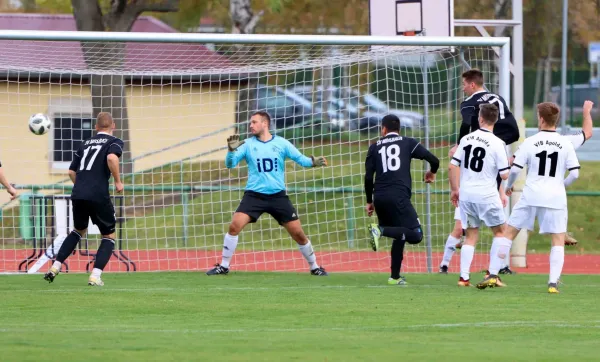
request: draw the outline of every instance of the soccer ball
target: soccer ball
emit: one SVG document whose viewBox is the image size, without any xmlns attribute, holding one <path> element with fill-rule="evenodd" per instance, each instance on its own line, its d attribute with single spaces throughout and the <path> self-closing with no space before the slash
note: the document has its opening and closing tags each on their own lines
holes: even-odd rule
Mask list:
<svg viewBox="0 0 600 362">
<path fill-rule="evenodd" d="M 48 132 L 51 127 L 51 121 L 46 115 L 41 113 L 36 114 L 31 116 L 29 120 L 29 128 L 31 132 L 37 135 L 42 135 Z"/>
</svg>

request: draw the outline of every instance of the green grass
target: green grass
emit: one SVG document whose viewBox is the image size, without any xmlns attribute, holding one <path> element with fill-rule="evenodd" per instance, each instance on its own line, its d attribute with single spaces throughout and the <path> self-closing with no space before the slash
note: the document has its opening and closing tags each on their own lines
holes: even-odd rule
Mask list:
<svg viewBox="0 0 600 362">
<path fill-rule="evenodd" d="M 86 287 L 87 275 L 61 275 L 49 286 L 39 275 L 0 276 L 0 346 L 3 361 L 54 361 L 59 360 L 88 361 L 286 361 L 295 360 L 318 361 L 391 361 L 400 359 L 418 361 L 531 361 L 598 360 L 597 344 L 600 337 L 600 322 L 596 308 L 600 293 L 600 276 L 565 276 L 561 295 L 547 295 L 545 275 L 519 275 L 506 277 L 509 288 L 482 291 L 457 288 L 455 275 L 409 275 L 407 287 L 387 286 L 385 274 L 334 274 L 329 277 L 312 277 L 307 274 L 249 273 L 233 273 L 225 277 L 208 277 L 199 273 L 105 274 L 105 288 Z"/>
</svg>

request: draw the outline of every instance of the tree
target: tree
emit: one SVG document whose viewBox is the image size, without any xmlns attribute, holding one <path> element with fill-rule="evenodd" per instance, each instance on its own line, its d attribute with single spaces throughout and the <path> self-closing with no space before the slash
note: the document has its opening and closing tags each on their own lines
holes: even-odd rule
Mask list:
<svg viewBox="0 0 600 362">
<path fill-rule="evenodd" d="M 81 42 L 85 61 L 90 70 L 117 70 L 114 74 L 107 75 L 93 74 L 90 78 L 93 112 L 94 119 L 102 111 L 110 112 L 113 116 L 118 125 L 116 135 L 124 141 L 123 160 L 123 171 L 126 175 L 134 170 L 131 161 L 131 146 L 128 115 L 125 94 L 125 84 L 123 74 L 119 74 L 119 70 L 124 70 L 124 48 L 125 44 L 116 42 L 105 43 L 91 42 Z M 72 0 L 72 7 L 78 31 L 109 31 L 128 32 L 139 15 L 145 11 L 164 12 L 174 12 L 178 10 L 178 0 L 111 0 L 109 4 L 90 0 Z M 105 4 L 105 10 L 100 6 Z"/>
</svg>

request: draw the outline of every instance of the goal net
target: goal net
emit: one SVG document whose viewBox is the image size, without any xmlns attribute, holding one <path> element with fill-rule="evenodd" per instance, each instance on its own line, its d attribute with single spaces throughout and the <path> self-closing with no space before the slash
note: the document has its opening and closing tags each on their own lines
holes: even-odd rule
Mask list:
<svg viewBox="0 0 600 362">
<path fill-rule="evenodd" d="M 272 132 L 291 141 L 303 154 L 326 156 L 329 167 L 308 169 L 286 162 L 286 189 L 316 252 L 319 264 L 331 271 L 388 272 L 391 240 L 383 238 L 380 252 L 369 250 L 367 225 L 377 220 L 366 215 L 363 185 L 364 162 L 368 146 L 380 136 L 379 124 L 384 114 L 395 113 L 401 120 L 401 134 L 416 138 L 441 159 L 441 165 L 436 182 L 428 186 L 421 181 L 429 166 L 419 159 L 411 162 L 413 201 L 426 235 L 420 245 L 406 245 L 403 272 L 436 271 L 454 222 L 447 175 L 448 149 L 456 140 L 461 119 L 459 105 L 463 98 L 461 73 L 472 66 L 484 70 L 487 88 L 498 92 L 498 59 L 491 46 L 429 46 L 416 43 L 409 45 L 262 44 L 258 41 L 216 42 L 142 42 L 60 41 L 0 39 L 0 159 L 5 173 L 21 194 L 12 202 L 4 191 L 1 195 L 0 272 L 45 271 L 72 223 L 69 195 L 72 185 L 67 176 L 69 164 L 80 142 L 94 134 L 94 119 L 99 111 L 111 111 L 116 121 L 116 135 L 126 142 L 121 164 L 126 192 L 114 198 L 117 220 L 117 247 L 106 271 L 203 271 L 220 261 L 224 234 L 243 194 L 248 172 L 245 162 L 233 169 L 225 168 L 226 138 L 233 133 L 247 139 L 250 113 L 265 109 L 272 117 Z M 292 238 L 266 213 L 255 224 L 248 225 L 241 234 L 232 265 L 234 271 L 307 271 L 306 263 Z M 100 238 L 96 231 L 85 238 L 67 262 L 69 271 L 81 272 L 89 268 Z M 52 129 L 41 137 L 30 133 L 27 124 L 30 115 L 43 112 L 52 120 Z M 486 269 L 491 235 L 483 233 L 472 270 Z M 458 271 L 458 254 L 451 263 L 450 272 Z"/>
</svg>

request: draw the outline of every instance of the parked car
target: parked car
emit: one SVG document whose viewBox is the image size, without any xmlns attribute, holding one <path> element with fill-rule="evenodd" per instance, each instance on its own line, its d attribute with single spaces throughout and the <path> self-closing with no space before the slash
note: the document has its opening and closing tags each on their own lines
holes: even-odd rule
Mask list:
<svg viewBox="0 0 600 362">
<path fill-rule="evenodd" d="M 313 100 L 314 88 L 310 85 L 303 85 L 299 86 L 295 86 L 289 89 L 293 92 L 301 96 L 314 105 L 314 113 L 323 114 L 323 103 L 327 108 L 327 112 L 326 114 L 327 120 L 332 128 L 337 129 L 347 129 L 352 121 L 351 119 L 351 115 L 346 112 L 344 101 L 335 98 L 335 96 L 331 93 L 327 102 L 323 102 L 324 97 L 322 87 L 318 88 Z"/>
<path fill-rule="evenodd" d="M 315 114 L 312 103 L 291 91 L 279 87 L 256 84 L 240 90 L 238 94 L 238 124 L 249 120 L 250 116 L 254 111 L 261 110 L 267 111 L 272 116 L 272 127 L 278 129 L 302 125 L 310 122 L 314 122 Z"/>
</svg>

